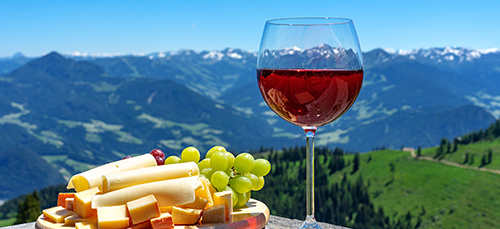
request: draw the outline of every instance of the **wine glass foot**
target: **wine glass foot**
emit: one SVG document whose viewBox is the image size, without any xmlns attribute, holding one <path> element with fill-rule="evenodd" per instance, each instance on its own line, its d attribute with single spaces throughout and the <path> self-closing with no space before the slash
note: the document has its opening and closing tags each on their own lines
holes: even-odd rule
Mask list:
<svg viewBox="0 0 500 229">
<path fill-rule="evenodd" d="M 312 228 L 321 229 L 320 225 L 317 223 L 314 217 L 315 216 L 307 216 L 306 220 L 304 222 L 299 228 L 300 229 L 307 229 Z"/>
</svg>

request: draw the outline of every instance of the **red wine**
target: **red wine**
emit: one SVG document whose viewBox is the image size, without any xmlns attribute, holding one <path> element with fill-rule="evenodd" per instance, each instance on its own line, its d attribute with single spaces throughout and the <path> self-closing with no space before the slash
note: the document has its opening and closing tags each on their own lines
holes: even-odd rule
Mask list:
<svg viewBox="0 0 500 229">
<path fill-rule="evenodd" d="M 361 89 L 363 78 L 363 70 L 309 70 L 297 69 L 287 70 L 257 69 L 259 88 L 265 101 L 272 110 L 281 117 L 289 122 L 299 126 L 319 127 L 335 120 L 347 111 L 352 105 L 356 99 Z"/>
</svg>

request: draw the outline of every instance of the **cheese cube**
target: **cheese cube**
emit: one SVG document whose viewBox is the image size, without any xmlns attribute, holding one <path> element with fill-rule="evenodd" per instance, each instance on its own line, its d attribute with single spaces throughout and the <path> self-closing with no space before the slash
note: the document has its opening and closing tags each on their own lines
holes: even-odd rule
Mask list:
<svg viewBox="0 0 500 229">
<path fill-rule="evenodd" d="M 97 208 L 97 221 L 98 227 L 99 229 L 110 228 L 127 228 L 129 225 L 129 218 L 127 215 L 127 210 L 125 205 L 121 205 L 117 206 L 101 207 Z"/>
<path fill-rule="evenodd" d="M 227 207 L 223 204 L 218 204 L 220 205 L 216 205 L 203 211 L 202 219 L 202 223 L 225 223 L 226 217 L 225 208 Z"/>
<path fill-rule="evenodd" d="M 96 222 L 76 222 L 75 225 L 75 229 L 98 229 Z"/>
<path fill-rule="evenodd" d="M 208 200 L 204 198 L 197 196 L 196 197 L 194 202 L 182 205 L 177 206 L 183 208 L 201 209 L 205 209 L 206 206 L 208 202 Z"/>
<path fill-rule="evenodd" d="M 77 214 L 83 218 L 87 218 L 93 215 L 97 215 L 96 210 L 91 208 L 91 204 L 92 198 L 95 194 L 99 193 L 99 191 L 98 187 L 93 187 L 95 188 L 88 189 L 84 191 L 76 193 L 74 197 L 75 204 L 74 206 L 74 210 Z"/>
<path fill-rule="evenodd" d="M 91 222 L 95 223 L 97 222 L 97 218 L 96 216 L 92 216 L 89 218 L 83 218 L 78 215 L 78 214 L 75 213 L 65 218 L 64 223 L 64 225 L 69 226 L 75 226 L 76 222 L 84 222 L 91 223 Z"/>
<path fill-rule="evenodd" d="M 157 201 L 154 195 L 149 195 L 126 203 L 130 217 L 133 225 L 146 221 L 148 221 L 153 218 L 159 217 L 161 214 Z"/>
<path fill-rule="evenodd" d="M 61 206 L 67 209 L 72 210 L 68 208 L 66 204 L 66 199 L 69 198 L 74 198 L 74 194 L 76 193 L 59 193 L 58 195 L 58 199 L 57 206 Z"/>
<path fill-rule="evenodd" d="M 162 213 L 160 217 L 154 218 L 150 220 L 152 228 L 155 229 L 170 229 L 174 228 L 173 218 L 171 214 L 167 213 Z"/>
<path fill-rule="evenodd" d="M 203 189 L 199 189 L 195 191 L 195 196 L 201 197 L 202 198 L 207 199 L 207 204 L 205 208 L 205 209 L 213 206 L 214 205 L 213 200 L 212 194 L 210 190 L 211 190 L 210 188 L 211 184 L 210 183 L 206 178 L 201 178 L 201 176 L 199 180 L 203 183 L 204 188 Z"/>
<path fill-rule="evenodd" d="M 214 205 L 224 204 L 225 205 L 225 209 L 226 221 L 227 219 L 230 223 L 232 220 L 233 207 L 232 198 L 232 192 L 230 191 L 224 191 L 222 192 L 218 192 L 214 193 Z"/>
<path fill-rule="evenodd" d="M 172 214 L 173 222 L 175 225 L 182 224 L 196 224 L 200 218 L 201 216 L 202 210 L 198 209 L 189 209 L 185 208 L 173 207 L 172 210 Z"/>
<path fill-rule="evenodd" d="M 66 198 L 65 201 L 65 206 L 64 206 L 66 209 L 74 211 L 74 198 Z"/>
<path fill-rule="evenodd" d="M 43 215 L 51 220 L 56 223 L 64 223 L 66 217 L 70 216 L 70 215 L 74 214 L 74 212 L 64 208 L 65 207 L 60 206 L 56 206 L 51 208 L 43 210 Z"/>
</svg>

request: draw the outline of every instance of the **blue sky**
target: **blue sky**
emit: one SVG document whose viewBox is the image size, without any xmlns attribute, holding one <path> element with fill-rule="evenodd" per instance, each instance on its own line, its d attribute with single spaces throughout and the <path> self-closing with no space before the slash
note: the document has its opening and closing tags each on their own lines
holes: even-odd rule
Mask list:
<svg viewBox="0 0 500 229">
<path fill-rule="evenodd" d="M 497 26 L 500 22 L 500 1 L 490 0 L 477 0 L 473 1 L 457 0 L 452 1 L 426 0 L 413 1 L 407 0 L 349 0 L 310 0 L 306 1 L 284 0 L 245 0 L 222 1 L 217 0 L 151 1 L 139 1 L 49 0 L 45 1 L 33 0 L 0 0 L 0 57 L 10 56 L 17 52 L 21 52 L 28 56 L 39 56 L 54 50 L 63 53 L 77 52 L 134 54 L 164 51 L 176 51 L 181 49 L 206 50 L 221 50 L 228 47 L 257 51 L 265 21 L 272 18 L 314 16 L 346 17 L 353 19 L 355 24 L 363 52 L 376 48 L 409 49 L 451 46 L 478 49 L 500 47 L 500 30 Z"/>
</svg>

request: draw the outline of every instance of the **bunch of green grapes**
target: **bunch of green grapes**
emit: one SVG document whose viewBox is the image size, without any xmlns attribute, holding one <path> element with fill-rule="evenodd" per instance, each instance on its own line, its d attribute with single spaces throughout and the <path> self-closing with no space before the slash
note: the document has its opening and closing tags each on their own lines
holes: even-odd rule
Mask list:
<svg viewBox="0 0 500 229">
<path fill-rule="evenodd" d="M 257 191 L 263 188 L 265 182 L 264 177 L 271 171 L 271 165 L 267 159 L 255 159 L 250 153 L 241 153 L 235 157 L 232 153 L 227 151 L 223 146 L 213 146 L 206 154 L 206 158 L 200 161 L 200 152 L 194 147 L 188 147 L 183 150 L 180 158 L 176 156 L 170 156 L 165 160 L 165 164 L 169 164 L 192 161 L 197 163 L 200 171 L 200 176 L 206 177 L 217 191 L 232 191 L 233 207 L 239 208 L 245 206 L 251 195 L 251 191 Z"/>
</svg>

